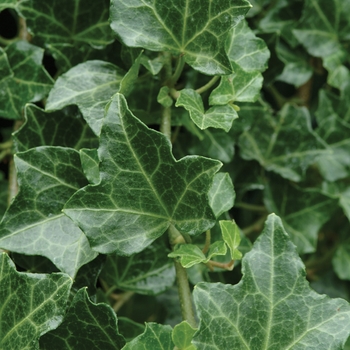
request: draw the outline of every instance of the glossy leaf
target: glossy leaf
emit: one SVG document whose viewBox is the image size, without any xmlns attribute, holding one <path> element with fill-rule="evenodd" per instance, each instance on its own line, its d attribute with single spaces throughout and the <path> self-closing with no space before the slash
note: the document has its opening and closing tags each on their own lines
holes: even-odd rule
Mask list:
<svg viewBox="0 0 350 350">
<path fill-rule="evenodd" d="M 235 192 L 233 186 L 232 181 L 228 173 L 217 173 L 214 177 L 212 185 L 208 194 L 209 198 L 209 202 L 212 209 L 216 217 L 218 217 L 225 212 L 229 210 L 233 207 L 235 198 Z"/>
<path fill-rule="evenodd" d="M 192 344 L 191 343 L 192 338 L 196 331 L 196 329 L 191 326 L 187 321 L 184 321 L 174 327 L 172 335 L 172 339 L 175 345 L 178 349 L 185 350 L 196 350 L 196 347 Z"/>
<path fill-rule="evenodd" d="M 122 79 L 125 74 L 123 70 L 110 63 L 95 60 L 85 62 L 74 67 L 64 74 L 59 77 L 49 95 L 46 106 L 46 111 L 52 111 L 57 110 L 69 105 L 74 104 L 78 106 L 87 122 L 96 135 L 100 134 L 104 113 L 104 109 L 111 96 L 119 90 Z"/>
<path fill-rule="evenodd" d="M 43 146 L 58 146 L 74 148 L 78 150 L 83 147 L 98 147 L 98 142 L 97 138 L 93 133 L 82 117 L 76 107 L 69 107 L 57 112 L 49 113 L 32 104 L 28 104 L 25 108 L 25 122 L 21 128 L 13 134 L 14 145 L 17 152 L 22 152 L 34 147 Z"/>
<path fill-rule="evenodd" d="M 307 253 L 315 251 L 316 247 L 318 233 L 323 224 L 328 221 L 336 209 L 336 200 L 327 196 L 316 190 L 304 190 L 292 185 L 287 181 L 275 176 L 271 176 L 269 183 L 265 186 L 264 197 L 264 202 L 269 212 L 275 213 L 282 218 L 283 224 L 288 231 L 294 244 L 296 245 L 300 253 Z"/>
<path fill-rule="evenodd" d="M 86 180 L 80 168 L 79 153 L 71 149 L 58 147 L 44 147 L 33 148 L 27 152 L 19 153 L 15 156 L 15 163 L 17 168 L 20 191 L 5 214 L 0 224 L 0 247 L 16 252 L 32 255 L 41 255 L 48 258 L 62 271 L 74 277 L 79 268 L 96 257 L 97 253 L 91 250 L 88 241 L 82 231 L 67 217 L 62 212 L 63 206 L 73 193 L 86 184 Z"/>
<path fill-rule="evenodd" d="M 89 182 L 89 183 L 94 184 L 98 184 L 100 181 L 99 165 L 99 161 L 98 154 L 96 149 L 81 149 L 80 152 L 80 156 L 82 168 L 85 175 Z"/>
<path fill-rule="evenodd" d="M 170 90 L 167 86 L 165 86 L 160 89 L 160 90 L 157 97 L 157 102 L 161 104 L 162 106 L 167 107 L 171 107 L 173 103 L 173 99 L 171 98 L 169 94 Z"/>
<path fill-rule="evenodd" d="M 183 267 L 188 268 L 195 265 L 203 262 L 207 260 L 207 258 L 199 247 L 193 244 L 181 244 L 177 246 L 176 246 L 174 250 L 174 251 L 169 254 L 168 253 L 168 257 L 173 258 L 178 258 L 180 262 Z"/>
<path fill-rule="evenodd" d="M 36 41 L 47 44 L 73 42 L 76 44 L 87 43 L 97 47 L 105 46 L 113 41 L 113 35 L 108 23 L 109 7 L 109 0 L 103 0 L 98 2 L 91 0 L 84 1 L 76 0 L 54 0 L 49 3 L 39 0 L 29 0 L 20 2 L 19 8 L 20 12 L 26 19 L 28 26 Z"/>
<path fill-rule="evenodd" d="M 135 254 L 127 258 L 115 255 L 109 255 L 100 277 L 109 285 L 125 291 L 133 291 L 140 294 L 154 295 L 163 292 L 174 284 L 175 278 L 175 273 L 173 261 L 167 258 L 166 254 L 168 250 L 162 241 L 156 242 L 142 251 L 141 253 Z"/>
<path fill-rule="evenodd" d="M 95 304 L 90 301 L 85 288 L 81 288 L 76 294 L 67 312 L 61 325 L 56 329 L 41 337 L 40 342 L 40 349 L 47 350 L 60 350 L 65 349 L 69 350 L 84 349 L 94 349 L 117 350 L 122 349 L 125 343 L 124 337 L 119 334 L 118 330 L 116 314 L 111 307 L 103 303 Z"/>
<path fill-rule="evenodd" d="M 111 0 L 111 27 L 128 47 L 142 47 L 154 51 L 169 51 L 177 55 L 183 55 L 185 61 L 194 68 L 208 75 L 227 74 L 231 72 L 231 67 L 225 52 L 225 42 L 230 28 L 241 20 L 250 7 L 249 2 L 244 0 L 231 0 L 208 2 L 195 2 L 188 0 L 179 3 L 171 1 L 147 3 L 141 0 L 136 0 L 131 3 L 125 0 Z M 140 21 L 134 21 L 135 16 Z"/>
<path fill-rule="evenodd" d="M 40 48 L 23 41 L 16 41 L 6 47 L 5 51 L 0 51 L 0 85 L 0 116 L 11 119 L 21 119 L 24 107 L 26 103 L 40 101 L 48 93 L 52 86 L 53 81 L 42 65 L 44 50 Z"/>
<path fill-rule="evenodd" d="M 242 157 L 247 160 L 254 159 L 258 161 L 267 170 L 273 171 L 288 179 L 295 181 L 300 181 L 309 165 L 315 161 L 317 157 L 327 153 L 326 145 L 322 142 L 312 130 L 310 120 L 310 116 L 307 109 L 295 107 L 291 105 L 285 105 L 276 118 L 267 113 L 258 116 L 252 127 L 241 135 L 239 141 Z"/>
<path fill-rule="evenodd" d="M 348 303 L 341 299 L 331 299 L 327 296 L 318 294 L 310 288 L 305 276 L 305 269 L 279 218 L 273 214 L 268 217 L 263 232 L 255 243 L 252 250 L 246 254 L 242 261 L 243 267 L 243 276 L 241 282 L 235 286 L 218 283 L 199 283 L 194 290 L 194 299 L 199 315 L 200 321 L 199 330 L 194 337 L 194 345 L 203 350 L 212 349 L 267 349 L 271 350 L 292 349 L 341 349 L 349 335 L 350 317 L 350 308 Z"/>
<path fill-rule="evenodd" d="M 237 114 L 233 107 L 229 105 L 223 106 L 215 106 L 211 108 L 205 113 L 202 99 L 200 95 L 195 90 L 191 89 L 184 89 L 180 91 L 180 95 L 177 100 L 175 106 L 181 106 L 188 110 L 191 118 L 196 125 L 202 130 L 211 127 L 224 129 L 226 132 L 230 130 L 232 123 L 234 119 L 238 118 Z"/>
<path fill-rule="evenodd" d="M 155 323 L 146 323 L 146 328 L 144 333 L 135 338 L 130 342 L 127 343 L 123 349 L 124 350 L 146 350 L 150 349 L 155 350 L 173 350 L 174 346 L 172 339 L 172 328 L 167 325 L 162 325 Z"/>
<path fill-rule="evenodd" d="M 38 349 L 39 337 L 58 326 L 62 320 L 64 315 L 69 292 L 72 282 L 71 278 L 65 274 L 55 273 L 49 275 L 21 273 L 17 272 L 13 263 L 6 253 L 0 253 L 0 328 L 1 332 L 0 343 L 0 348 L 8 350 L 27 349 Z"/>
<path fill-rule="evenodd" d="M 95 186 L 88 186 L 77 192 L 66 204 L 64 212 L 79 225 L 88 237 L 93 248 L 100 252 L 107 253 L 116 252 L 123 255 L 128 255 L 141 251 L 166 231 L 172 222 L 179 231 L 194 235 L 201 233 L 213 225 L 215 218 L 209 206 L 206 195 L 214 175 L 221 166 L 220 162 L 200 157 L 186 157 L 177 162 L 171 154 L 169 142 L 165 136 L 147 127 L 132 115 L 123 96 L 116 94 L 107 108 L 100 140 L 99 157 L 101 182 Z"/>
<path fill-rule="evenodd" d="M 224 220 L 220 220 L 219 222 L 222 234 L 223 239 L 227 245 L 230 250 L 231 254 L 231 259 L 234 260 L 238 260 L 242 259 L 242 253 L 238 250 L 241 240 L 239 229 L 236 223 L 232 221 Z"/>
</svg>

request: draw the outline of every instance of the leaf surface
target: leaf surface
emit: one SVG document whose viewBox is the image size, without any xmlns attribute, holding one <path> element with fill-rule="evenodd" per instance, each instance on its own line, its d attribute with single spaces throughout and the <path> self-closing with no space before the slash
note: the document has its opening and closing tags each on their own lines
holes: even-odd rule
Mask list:
<svg viewBox="0 0 350 350">
<path fill-rule="evenodd" d="M 213 225 L 215 220 L 206 195 L 214 175 L 221 166 L 220 162 L 196 156 L 187 156 L 176 162 L 171 153 L 170 143 L 165 136 L 147 127 L 132 115 L 123 96 L 116 94 L 107 108 L 100 140 L 99 156 L 101 181 L 97 186 L 90 185 L 77 192 L 66 204 L 64 212 L 79 225 L 88 237 L 93 249 L 106 253 L 116 252 L 122 255 L 128 255 L 141 251 L 164 233 L 172 222 L 179 231 L 194 235 L 201 233 Z"/>
<path fill-rule="evenodd" d="M 86 180 L 81 170 L 80 165 L 79 152 L 67 148 L 43 146 L 16 155 L 15 160 L 18 176 L 20 191 L 5 214 L 0 224 L 0 247 L 13 251 L 30 255 L 41 255 L 47 257 L 61 270 L 74 277 L 79 268 L 96 257 L 97 253 L 91 250 L 87 239 L 82 231 L 67 217 L 62 212 L 63 206 L 73 193 L 86 184 Z"/>
<path fill-rule="evenodd" d="M 39 337 L 43 334 L 55 328 L 59 325 L 63 318 L 68 297 L 72 281 L 70 277 L 61 273 L 54 273 L 49 275 L 22 273 L 17 272 L 13 263 L 6 253 L 0 253 L 0 348 L 8 350 L 27 349 L 38 349 Z"/>
<path fill-rule="evenodd" d="M 196 331 L 187 321 L 184 321 L 179 324 L 175 326 L 173 330 L 172 337 L 174 343 L 177 348 L 183 350 L 196 350 L 196 348 L 191 343 L 192 338 Z"/>
<path fill-rule="evenodd" d="M 56 329 L 44 335 L 40 340 L 40 348 L 44 350 L 60 350 L 65 349 L 69 350 L 84 349 L 94 349 L 117 350 L 122 349 L 125 343 L 123 336 L 119 334 L 118 330 L 116 314 L 111 307 L 103 303 L 95 304 L 90 301 L 85 288 L 81 288 L 76 294 L 67 312 L 61 325 Z"/>
<path fill-rule="evenodd" d="M 241 282 L 235 286 L 218 283 L 199 283 L 194 290 L 194 299 L 199 315 L 200 321 L 199 330 L 194 337 L 193 343 L 200 349 L 206 350 L 211 349 L 266 349 L 273 350 L 290 349 L 321 350 L 342 348 L 349 334 L 350 316 L 350 308 L 348 303 L 341 299 L 331 299 L 327 296 L 318 294 L 310 288 L 305 276 L 305 269 L 302 262 L 282 225 L 281 220 L 273 214 L 268 217 L 263 232 L 256 241 L 251 251 L 245 255 L 242 261 L 243 267 L 243 276 Z"/>
<path fill-rule="evenodd" d="M 140 0 L 135 0 L 131 2 L 124 0 L 112 0 L 110 14 L 112 28 L 119 36 L 127 46 L 136 47 L 142 47 L 154 51 L 169 51 L 176 55 L 183 55 L 186 62 L 194 68 L 207 75 L 226 74 L 231 72 L 230 64 L 225 51 L 225 42 L 229 29 L 241 20 L 250 7 L 249 2 L 244 0 L 204 1 L 198 1 L 186 0 L 179 3 L 172 1 L 156 1 L 152 2 Z M 140 19 L 135 22 L 135 18 Z"/>
<path fill-rule="evenodd" d="M 235 260 L 239 260 L 242 259 L 242 253 L 238 250 L 241 240 L 239 229 L 236 223 L 232 221 L 224 220 L 220 220 L 219 222 L 222 234 L 222 236 L 231 253 L 231 259 Z"/>
</svg>

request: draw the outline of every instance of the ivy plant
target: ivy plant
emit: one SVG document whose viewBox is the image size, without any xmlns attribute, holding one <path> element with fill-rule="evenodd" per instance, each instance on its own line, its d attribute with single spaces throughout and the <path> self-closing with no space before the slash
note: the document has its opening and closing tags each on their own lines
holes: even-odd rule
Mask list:
<svg viewBox="0 0 350 350">
<path fill-rule="evenodd" d="M 349 349 L 350 319 L 350 101 L 350 16 L 350 0 L 180 0 L 50 0 L 0 0 L 0 211 L 0 350 L 32 349 L 125 349 L 173 350 L 290 349 Z"/>
</svg>

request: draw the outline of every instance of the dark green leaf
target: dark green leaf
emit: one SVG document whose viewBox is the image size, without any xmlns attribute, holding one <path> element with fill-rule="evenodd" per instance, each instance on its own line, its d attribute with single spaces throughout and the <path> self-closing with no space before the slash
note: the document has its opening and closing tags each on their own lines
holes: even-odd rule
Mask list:
<svg viewBox="0 0 350 350">
<path fill-rule="evenodd" d="M 48 93 L 52 86 L 53 80 L 42 66 L 42 62 L 44 50 L 40 48 L 23 41 L 16 41 L 5 48 L 7 59 L 4 55 L 4 51 L 0 50 L 0 72 L 5 74 L 0 76 L 0 116 L 12 119 L 21 119 L 23 114 L 23 109 L 26 103 L 40 101 Z"/>
<path fill-rule="evenodd" d="M 69 291 L 72 281 L 70 277 L 64 274 L 58 273 L 54 273 L 49 275 L 39 274 L 20 273 L 16 271 L 13 263 L 6 253 L 1 253 L 0 257 L 1 261 L 0 274 L 0 348 L 5 350 L 30 349 L 38 349 L 38 341 L 40 336 L 57 327 L 62 320 L 64 314 Z"/>
<path fill-rule="evenodd" d="M 334 256 L 332 260 L 333 267 L 335 272 L 340 279 L 346 280 L 350 280 L 350 272 L 348 267 L 350 262 L 350 242 L 346 241 L 339 245 Z"/>
<path fill-rule="evenodd" d="M 105 253 L 117 252 L 119 254 L 129 255 L 141 251 L 166 231 L 172 222 L 180 231 L 193 235 L 199 234 L 213 225 L 215 220 L 207 200 L 206 194 L 211 184 L 212 178 L 221 166 L 220 162 L 200 157 L 186 157 L 177 162 L 173 157 L 169 140 L 163 135 L 147 127 L 132 115 L 123 96 L 116 94 L 107 108 L 101 135 L 99 152 L 101 181 L 98 185 L 86 187 L 76 193 L 66 204 L 64 212 L 81 226 L 95 250 Z"/>
<path fill-rule="evenodd" d="M 135 322 L 125 317 L 119 317 L 118 320 L 118 326 L 120 334 L 122 334 L 127 342 L 131 341 L 131 340 L 144 332 L 145 328 L 145 326 Z"/>
<path fill-rule="evenodd" d="M 70 350 L 87 349 L 121 350 L 125 343 L 124 337 L 118 333 L 117 319 L 115 313 L 112 308 L 103 303 L 95 304 L 90 301 L 85 288 L 81 288 L 76 294 L 61 325 L 56 329 L 41 337 L 40 342 L 40 348 L 44 350 L 60 350 L 65 349 Z"/>
<path fill-rule="evenodd" d="M 331 299 L 327 296 L 318 294 L 310 288 L 305 276 L 305 269 L 279 218 L 272 213 L 267 220 L 262 234 L 255 243 L 253 249 L 243 257 L 243 277 L 241 282 L 236 286 L 220 284 L 200 283 L 194 289 L 194 300 L 199 313 L 200 322 L 199 330 L 194 337 L 194 343 L 200 350 L 243 349 L 267 349 L 271 350 L 292 349 L 318 350 L 341 349 L 350 333 L 350 308 L 348 303 L 341 299 Z"/>
<path fill-rule="evenodd" d="M 59 147 L 44 147 L 33 148 L 27 152 L 19 153 L 15 156 L 15 162 L 18 174 L 18 180 L 20 191 L 5 214 L 0 225 L 0 247 L 13 251 L 30 255 L 41 255 L 47 257 L 61 270 L 73 277 L 79 268 L 96 257 L 97 253 L 92 251 L 84 234 L 71 220 L 62 213 L 63 206 L 73 193 L 86 184 L 86 180 L 80 168 L 79 153 L 71 149 Z"/>
<path fill-rule="evenodd" d="M 187 0 L 180 3 L 171 1 L 155 2 L 145 2 L 141 0 L 136 0 L 131 3 L 124 0 L 111 0 L 111 27 L 120 37 L 127 46 L 136 47 L 142 47 L 154 51 L 169 51 L 177 55 L 183 55 L 186 62 L 194 68 L 208 75 L 227 74 L 231 72 L 231 67 L 225 52 L 225 42 L 229 29 L 241 20 L 250 7 L 249 2 L 244 0 L 230 0 L 209 2 Z"/>
<path fill-rule="evenodd" d="M 110 63 L 96 60 L 85 62 L 74 67 L 67 72 L 59 77 L 49 95 L 46 106 L 46 110 L 51 111 L 60 109 L 68 105 L 75 104 L 79 107 L 84 117 L 96 135 L 100 134 L 104 113 L 104 109 L 111 96 L 119 90 L 122 79 L 125 74 L 123 70 Z"/>
<path fill-rule="evenodd" d="M 175 273 L 173 261 L 167 258 L 168 250 L 162 241 L 157 241 L 145 249 L 140 253 L 131 256 L 127 258 L 115 255 L 109 255 L 100 277 L 109 285 L 125 291 L 133 291 L 142 294 L 152 295 L 161 293 L 173 285 L 175 280 Z"/>
<path fill-rule="evenodd" d="M 55 0 L 48 2 L 37 0 L 20 1 L 19 9 L 26 19 L 27 24 L 36 41 L 42 44 L 61 43 L 87 43 L 96 47 L 103 47 L 113 41 L 113 35 L 110 29 L 108 20 L 109 10 L 109 0 L 104 0 L 100 1 L 88 0 L 83 1 L 77 0 Z"/>
<path fill-rule="evenodd" d="M 142 55 L 142 51 L 137 58 L 134 61 L 132 65 L 128 71 L 122 79 L 120 83 L 120 87 L 119 92 L 125 96 L 129 95 L 133 89 L 135 84 L 138 77 L 140 66 Z"/>
</svg>

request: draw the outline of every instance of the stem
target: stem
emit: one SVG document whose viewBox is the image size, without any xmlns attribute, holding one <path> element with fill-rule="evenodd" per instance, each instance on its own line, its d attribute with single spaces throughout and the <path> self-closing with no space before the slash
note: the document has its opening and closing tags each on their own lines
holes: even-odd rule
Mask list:
<svg viewBox="0 0 350 350">
<path fill-rule="evenodd" d="M 235 203 L 235 207 L 240 208 L 246 209 L 251 211 L 266 212 L 266 208 L 264 206 L 256 205 L 251 204 L 243 202 L 237 202 L 239 203 Z"/>
<path fill-rule="evenodd" d="M 264 215 L 263 215 L 251 225 L 242 229 L 242 232 L 247 236 L 248 236 L 254 232 L 257 232 L 261 230 L 264 222 L 265 222 L 267 215 L 268 214 Z"/>
<path fill-rule="evenodd" d="M 185 63 L 184 56 L 182 55 L 180 55 L 177 61 L 177 63 L 174 74 L 172 76 L 170 79 L 169 85 L 172 87 L 176 84 L 178 80 L 182 73 Z"/>
<path fill-rule="evenodd" d="M 115 312 L 119 311 L 120 308 L 136 293 L 132 291 L 128 291 L 123 293 L 122 293 L 118 295 L 118 300 L 113 306 L 113 308 Z"/>
<path fill-rule="evenodd" d="M 214 76 L 208 83 L 201 87 L 195 90 L 197 93 L 201 94 L 209 89 L 217 82 L 220 77 L 220 76 L 216 75 L 218 76 Z"/>
<path fill-rule="evenodd" d="M 160 130 L 170 141 L 171 139 L 171 107 L 164 107 L 163 110 L 161 121 Z"/>
<path fill-rule="evenodd" d="M 205 245 L 202 250 L 202 251 L 205 255 L 208 251 L 210 246 L 211 240 L 211 231 L 209 230 L 207 230 L 206 233 Z"/>
<path fill-rule="evenodd" d="M 210 260 L 207 264 L 207 265 L 211 271 L 213 271 L 213 267 L 218 267 L 227 270 L 232 271 L 234 267 L 234 260 L 229 261 L 231 262 L 225 263 L 221 263 L 216 261 Z"/>
</svg>

